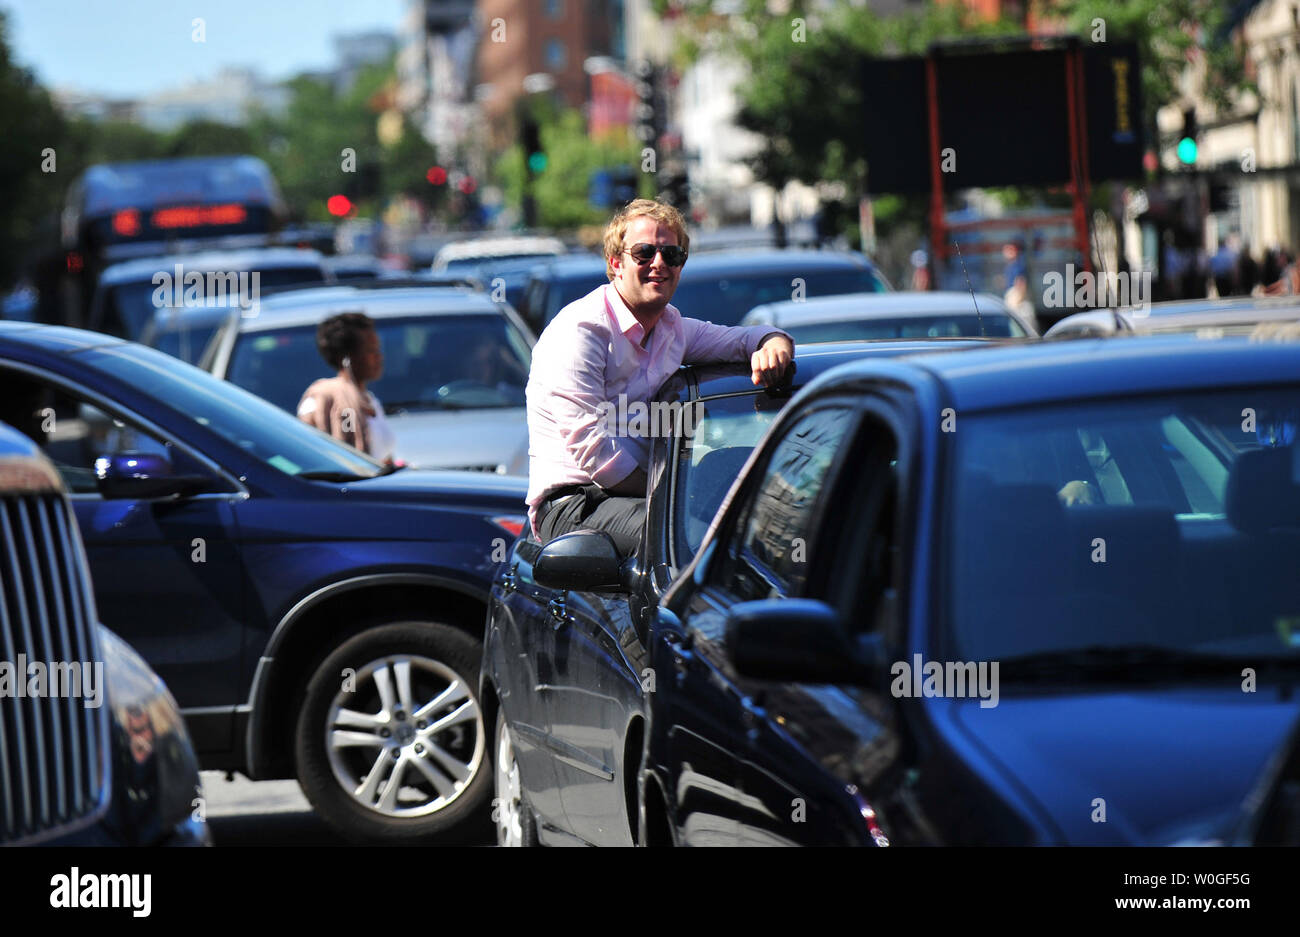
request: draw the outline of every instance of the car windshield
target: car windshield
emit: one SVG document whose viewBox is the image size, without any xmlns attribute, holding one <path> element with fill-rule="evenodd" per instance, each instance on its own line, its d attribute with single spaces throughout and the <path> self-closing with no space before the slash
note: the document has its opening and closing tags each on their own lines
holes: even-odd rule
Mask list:
<svg viewBox="0 0 1300 937">
<path fill-rule="evenodd" d="M 257 397 L 188 364 L 141 345 L 114 345 L 85 352 L 82 359 L 94 368 L 127 385 L 146 391 L 159 404 L 197 423 L 275 469 L 289 475 L 310 474 L 342 478 L 351 477 L 370 478 L 384 471 L 382 465 L 359 451 L 332 438 Z"/>
<path fill-rule="evenodd" d="M 147 280 L 121 283 L 108 291 L 101 330 L 120 337 L 136 339 L 158 311 L 167 304 L 156 302 L 156 293 L 165 287 Z M 309 283 L 320 283 L 324 281 L 324 274 L 319 266 L 279 267 L 258 271 L 257 283 L 259 291 L 275 287 Z M 201 304 L 224 305 L 229 301 L 228 295 L 239 288 L 234 284 L 230 284 L 225 273 L 214 274 L 210 280 L 205 272 L 204 284 L 197 303 L 187 300 L 187 305 Z M 175 287 L 178 292 L 199 288 L 179 284 Z M 252 291 L 252 276 L 247 279 L 247 290 Z M 171 268 L 163 268 L 163 272 L 172 273 Z"/>
<path fill-rule="evenodd" d="M 154 336 L 152 346 L 165 353 L 192 364 L 196 362 L 215 333 L 220 323 L 211 323 L 186 327 L 179 327 L 169 331 L 162 332 Z"/>
<path fill-rule="evenodd" d="M 681 568 L 693 557 L 731 484 L 736 480 L 744 463 L 786 399 L 757 392 L 706 399 L 695 403 L 692 433 L 680 443 L 674 492 L 676 563 Z"/>
<path fill-rule="evenodd" d="M 792 300 L 800 295 L 813 296 L 884 292 L 885 286 L 869 268 L 806 271 L 714 273 L 691 277 L 689 260 L 671 303 L 685 316 L 728 326 L 738 324 L 749 311 L 758 305 Z"/>
<path fill-rule="evenodd" d="M 951 439 L 955 450 L 944 551 L 947 658 L 968 661 L 1067 655 L 1136 649 L 1258 659 L 1300 653 L 1300 491 L 1295 440 L 1300 419 L 1300 388 L 1289 388 L 1178 395 L 965 416 Z"/>
<path fill-rule="evenodd" d="M 383 376 L 367 385 L 388 412 L 521 407 L 532 356 L 526 340 L 505 317 L 494 313 L 375 319 L 375 324 L 384 358 Z M 266 329 L 240 334 L 233 350 L 227 373 L 228 380 L 290 412 L 295 412 L 305 390 L 315 380 L 335 373 L 322 357 L 316 345 L 316 325 Z"/>
<path fill-rule="evenodd" d="M 838 321 L 782 326 L 798 344 L 863 340 L 910 338 L 981 337 L 1026 337 L 1026 332 L 1010 316 L 995 314 L 918 316 L 847 319 Z"/>
</svg>

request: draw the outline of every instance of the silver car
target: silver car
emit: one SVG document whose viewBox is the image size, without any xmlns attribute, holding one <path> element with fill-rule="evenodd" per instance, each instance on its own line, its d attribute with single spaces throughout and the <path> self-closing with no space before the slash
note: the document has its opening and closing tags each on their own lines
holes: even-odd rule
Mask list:
<svg viewBox="0 0 1300 937">
<path fill-rule="evenodd" d="M 1020 338 L 1037 336 L 1035 330 L 1011 311 L 1002 300 L 990 294 L 952 291 L 863 293 L 808 298 L 802 301 L 787 301 L 754 307 L 742 320 L 741 325 L 771 325 L 787 331 L 797 344 L 853 340 L 949 338 Z"/>
<path fill-rule="evenodd" d="M 384 355 L 384 376 L 367 385 L 381 403 L 396 438 L 395 459 L 420 468 L 456 469 L 526 476 L 528 468 L 528 436 L 524 396 L 535 337 L 511 307 L 481 292 L 459 287 L 389 285 L 381 281 L 296 291 L 264 298 L 257 307 L 233 312 L 205 349 L 199 366 L 293 413 L 311 381 L 334 374 L 317 349 L 316 330 L 321 321 L 343 312 L 363 312 L 374 321 Z"/>
<path fill-rule="evenodd" d="M 1240 297 L 1160 302 L 1144 307 L 1111 308 L 1083 311 L 1065 317 L 1046 331 L 1045 338 L 1082 338 L 1118 335 L 1138 335 L 1209 330 L 1216 334 L 1251 334 L 1259 326 L 1266 323 L 1284 324 L 1300 321 L 1300 296 L 1277 296 L 1273 297 Z"/>
</svg>

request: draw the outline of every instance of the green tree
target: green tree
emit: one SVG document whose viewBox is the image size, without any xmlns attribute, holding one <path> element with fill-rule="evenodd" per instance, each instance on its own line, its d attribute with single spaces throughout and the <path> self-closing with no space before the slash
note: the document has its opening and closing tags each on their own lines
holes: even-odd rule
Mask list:
<svg viewBox="0 0 1300 937">
<path fill-rule="evenodd" d="M 0 290 L 11 287 L 36 246 L 51 239 L 65 182 L 74 170 L 68 128 L 45 89 L 38 85 L 31 72 L 15 63 L 10 47 L 7 18 L 0 12 L 0 139 L 7 141 L 0 149 Z"/>
<path fill-rule="evenodd" d="M 1241 53 L 1222 33 L 1235 4 L 1212 0 L 1044 0 L 1045 13 L 1063 20 L 1071 32 L 1090 38 L 1100 23 L 1105 30 L 1106 40 L 1126 39 L 1137 43 L 1143 65 L 1142 78 L 1145 118 L 1148 127 L 1154 127 L 1156 110 L 1179 99 L 1181 78 L 1192 55 L 1206 57 L 1206 97 L 1219 108 L 1227 107 L 1238 92 L 1248 87 Z"/>
<path fill-rule="evenodd" d="M 633 143 L 616 140 L 593 140 L 588 136 L 584 116 L 574 109 L 556 113 L 543 109 L 539 111 L 540 137 L 548 161 L 546 169 L 537 175 L 533 187 L 540 226 L 554 229 L 569 229 L 604 221 L 609 210 L 589 205 L 589 187 L 592 174 L 598 170 L 622 166 L 640 167 L 639 151 Z M 527 173 L 522 146 L 515 143 L 498 159 L 493 174 L 503 187 L 508 205 L 522 204 Z M 649 195 L 655 188 L 653 178 L 642 173 L 642 192 Z"/>
<path fill-rule="evenodd" d="M 257 149 L 252 136 L 246 127 L 234 126 L 206 120 L 190 121 L 178 128 L 166 138 L 162 146 L 165 157 L 180 157 L 248 154 Z"/>
</svg>

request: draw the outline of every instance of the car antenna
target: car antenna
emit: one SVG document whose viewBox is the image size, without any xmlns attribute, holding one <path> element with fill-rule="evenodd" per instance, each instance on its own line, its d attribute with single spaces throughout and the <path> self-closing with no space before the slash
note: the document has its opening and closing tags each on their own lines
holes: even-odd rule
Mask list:
<svg viewBox="0 0 1300 937">
<path fill-rule="evenodd" d="M 952 243 L 956 251 L 963 270 L 964 277 L 975 308 L 982 338 L 987 338 L 987 336 L 974 292 L 970 282 L 967 270 L 958 244 L 955 239 Z"/>
</svg>

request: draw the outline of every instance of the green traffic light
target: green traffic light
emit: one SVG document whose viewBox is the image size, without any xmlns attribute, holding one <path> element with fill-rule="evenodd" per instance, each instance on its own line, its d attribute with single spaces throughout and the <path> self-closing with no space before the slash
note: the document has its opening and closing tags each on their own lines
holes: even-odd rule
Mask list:
<svg viewBox="0 0 1300 937">
<path fill-rule="evenodd" d="M 1196 141 L 1190 137 L 1184 137 L 1179 142 L 1177 146 L 1177 156 L 1180 162 L 1187 165 L 1192 165 L 1197 161 L 1198 149 Z"/>
<path fill-rule="evenodd" d="M 527 164 L 530 171 L 534 173 L 541 173 L 547 168 L 548 160 L 546 154 L 541 152 L 536 152 L 529 155 L 527 159 Z"/>
</svg>

